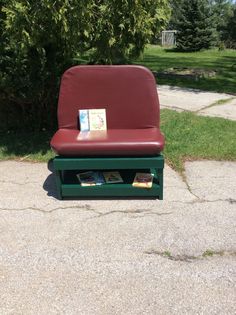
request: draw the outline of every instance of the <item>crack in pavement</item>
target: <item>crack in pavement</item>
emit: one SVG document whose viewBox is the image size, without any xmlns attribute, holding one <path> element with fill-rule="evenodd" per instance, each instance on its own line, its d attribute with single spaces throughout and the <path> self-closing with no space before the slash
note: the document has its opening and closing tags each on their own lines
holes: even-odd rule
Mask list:
<svg viewBox="0 0 236 315">
<path fill-rule="evenodd" d="M 34 181 L 36 182 L 28 182 L 22 183 L 6 180 L 8 181 L 1 180 L 0 183 L 6 184 L 5 183 L 9 184 L 22 186 L 30 184 L 39 184 L 39 182 Z"/>
<path fill-rule="evenodd" d="M 235 204 L 236 202 L 236 200 L 231 198 L 223 199 L 207 200 L 208 199 L 199 198 L 198 200 L 188 201 L 184 201 L 174 200 L 170 202 L 172 202 L 186 204 L 191 204 L 204 203 L 208 203 L 223 202 L 227 202 L 231 204 Z"/>
<path fill-rule="evenodd" d="M 88 219 L 88 220 L 99 217 L 102 217 L 118 213 L 127 214 L 145 214 L 142 216 L 132 216 L 132 218 L 141 218 L 145 216 L 146 215 L 155 215 L 159 216 L 168 215 L 172 214 L 174 212 L 161 212 L 163 213 L 157 212 L 152 212 L 148 209 L 137 209 L 135 210 L 114 210 L 104 213 L 99 214 L 97 217 L 95 217 Z"/>
<path fill-rule="evenodd" d="M 187 189 L 191 195 L 192 195 L 199 200 L 201 200 L 201 198 L 197 195 L 194 193 L 193 192 L 189 184 L 185 173 L 181 173 L 181 177 L 186 186 Z"/>
<path fill-rule="evenodd" d="M 231 97 L 226 99 L 221 99 L 215 102 L 200 109 L 194 112 L 198 114 L 200 112 L 206 109 L 208 109 L 212 107 L 217 106 L 224 105 L 235 99 L 235 97 Z"/>
<path fill-rule="evenodd" d="M 201 109 L 189 110 L 185 108 L 180 107 L 172 105 L 166 105 L 163 103 L 161 103 L 161 108 L 166 108 L 172 110 L 183 112 L 190 112 L 194 113 L 198 115 L 203 111 L 212 107 L 224 105 L 235 99 L 235 97 L 230 97 L 226 99 L 221 99 L 216 101 L 213 103 L 200 108 Z"/>
<path fill-rule="evenodd" d="M 151 250 L 145 251 L 144 254 L 153 255 L 157 255 L 164 258 L 174 261 L 187 262 L 192 262 L 197 260 L 201 260 L 209 258 L 222 257 L 230 256 L 231 257 L 236 257 L 236 251 L 229 251 L 225 250 L 221 251 L 210 251 L 208 250 L 206 251 L 201 255 L 196 256 L 183 254 L 182 255 L 178 254 L 176 255 L 172 255 L 169 251 L 165 251 L 161 252 L 162 251 L 154 250 L 153 249 Z"/>
<path fill-rule="evenodd" d="M 132 218 L 138 218 L 143 217 L 146 215 L 154 215 L 158 216 L 169 215 L 173 213 L 171 212 L 162 212 L 164 213 L 156 212 L 152 212 L 148 209 L 144 209 L 126 210 L 114 210 L 107 212 L 103 213 L 96 210 L 87 205 L 79 207 L 77 206 L 58 207 L 50 210 L 45 210 L 38 208 L 34 207 L 30 207 L 18 209 L 10 209 L 0 208 L 0 211 L 27 211 L 31 210 L 34 211 L 38 211 L 44 214 L 49 214 L 59 210 L 62 210 L 75 209 L 83 211 L 84 210 L 87 212 L 92 212 L 96 214 L 97 215 L 87 219 L 85 221 L 90 220 L 95 218 L 104 217 L 110 215 L 119 213 L 126 214 L 144 214 L 144 216 L 136 216 Z"/>
<path fill-rule="evenodd" d="M 185 173 L 182 173 L 181 175 L 183 182 L 184 182 L 189 193 L 194 196 L 197 200 L 190 201 L 184 202 L 183 203 L 189 204 L 200 203 L 217 202 L 222 202 L 220 201 L 226 202 L 230 202 L 228 203 L 232 204 L 236 203 L 236 199 L 230 198 L 222 199 L 208 200 L 198 196 L 197 194 L 193 192 L 191 187 L 190 186 L 188 182 L 187 177 Z M 178 202 L 180 201 L 175 201 Z"/>
<path fill-rule="evenodd" d="M 45 214 L 49 214 L 55 212 L 55 211 L 72 209 L 83 210 L 93 212 L 98 215 L 95 217 L 102 217 L 118 213 L 127 214 L 139 214 L 152 215 L 161 216 L 173 214 L 173 212 L 153 212 L 149 210 L 151 209 L 145 209 L 123 210 L 115 210 L 109 211 L 104 213 L 92 208 L 90 205 L 86 204 L 85 206 L 75 206 L 57 207 L 50 210 L 46 210 L 39 208 L 34 207 L 18 208 L 9 208 L 11 209 L 4 208 L 0 208 L 0 211 L 28 211 L 32 210 L 33 211 L 37 211 Z M 226 199 L 206 200 L 198 197 L 198 200 L 188 201 L 173 200 L 169 202 L 171 203 L 192 204 L 205 203 L 226 202 L 231 203 L 229 204 L 234 204 L 236 203 L 236 199 L 234 199 L 230 198 Z M 142 216 L 133 216 L 133 218 L 139 218 Z"/>
<path fill-rule="evenodd" d="M 133 216 L 130 218 L 143 218 L 148 215 L 152 215 L 161 216 L 170 215 L 174 213 L 172 212 L 168 212 L 164 213 L 166 212 L 160 213 L 153 212 L 150 212 L 146 213 L 144 215 L 140 216 Z"/>
<path fill-rule="evenodd" d="M 93 212 L 97 214 L 101 214 L 101 212 L 97 211 L 96 210 L 91 208 L 91 206 L 87 205 L 83 206 L 76 206 L 58 207 L 54 208 L 50 210 L 44 210 L 40 208 L 32 207 L 30 207 L 15 209 L 14 208 L 10 209 L 0 208 L 0 211 L 30 211 L 28 210 L 36 211 L 40 212 L 44 214 L 52 213 L 59 210 L 66 210 L 71 209 L 84 210 Z"/>
</svg>

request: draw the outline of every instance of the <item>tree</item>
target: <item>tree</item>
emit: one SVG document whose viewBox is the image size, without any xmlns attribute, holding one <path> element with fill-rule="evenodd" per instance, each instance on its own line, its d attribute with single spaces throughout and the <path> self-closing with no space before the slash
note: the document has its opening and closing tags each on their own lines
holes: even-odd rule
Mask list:
<svg viewBox="0 0 236 315">
<path fill-rule="evenodd" d="M 211 4 L 215 19 L 215 23 L 218 37 L 218 41 L 223 42 L 227 37 L 227 33 L 228 33 L 227 29 L 227 25 L 233 14 L 233 5 L 232 1 L 228 0 L 211 0 Z"/>
<path fill-rule="evenodd" d="M 20 0 L 14 0 L 12 1 L 3 1 L 3 5 L 1 8 L 1 13 L 3 29 L 0 48 L 2 57 L 0 61 L 1 74 L 0 83 L 0 88 L 1 98 L 4 99 L 4 103 L 10 103 L 9 110 L 13 108 L 16 116 L 15 121 L 11 120 L 12 124 L 10 127 L 15 128 L 17 124 L 17 120 L 26 128 L 41 129 L 43 126 L 47 128 L 55 123 L 55 103 L 60 75 L 72 62 L 72 58 L 78 46 L 78 36 L 81 27 L 86 32 L 90 9 L 89 5 L 82 5 L 77 0 L 77 7 L 71 6 L 69 0 L 58 0 L 55 2 L 48 0 L 38 1 L 30 0 L 26 1 Z M 81 12 L 81 17 L 78 24 L 78 15 L 77 11 Z"/>
<path fill-rule="evenodd" d="M 184 51 L 198 51 L 202 49 L 207 49 L 214 45 L 216 37 L 215 31 L 214 20 L 214 16 L 208 1 L 206 0 L 183 0 L 182 5 L 180 9 L 180 15 L 176 24 L 178 33 L 177 34 L 177 49 Z"/>
<path fill-rule="evenodd" d="M 171 15 L 168 27 L 169 29 L 176 30 L 178 21 L 180 20 L 181 16 L 181 14 L 180 13 L 183 0 L 170 0 L 171 14 Z"/>
<path fill-rule="evenodd" d="M 226 30 L 224 39 L 227 47 L 236 49 L 236 4 L 234 4 L 233 12 L 232 15 L 229 20 L 226 26 Z"/>
<path fill-rule="evenodd" d="M 170 10 L 168 0 L 138 0 L 134 1 L 120 0 L 105 0 L 101 1 L 97 1 L 96 14 L 92 15 L 91 26 L 92 24 L 92 29 L 88 36 L 88 44 L 95 50 L 91 57 L 93 63 L 123 63 L 132 58 L 138 57 L 155 32 L 162 30 L 169 18 L 170 14 Z"/>
<path fill-rule="evenodd" d="M 88 0 L 84 1 L 76 0 L 59 0 L 55 1 L 47 0 L 36 1 L 32 0 L 0 0 L 0 29 L 1 33 L 0 48 L 1 57 L 0 62 L 0 102 L 4 97 L 4 102 L 10 101 L 13 106 L 17 107 L 17 112 L 22 118 L 25 124 L 39 128 L 46 127 L 51 123 L 52 117 L 56 117 L 55 112 L 59 81 L 61 76 L 65 69 L 76 63 L 75 58 L 87 52 L 90 63 L 103 63 L 107 64 L 128 62 L 129 58 L 137 57 L 142 51 L 155 29 L 161 30 L 168 20 L 170 11 L 168 0 Z"/>
</svg>

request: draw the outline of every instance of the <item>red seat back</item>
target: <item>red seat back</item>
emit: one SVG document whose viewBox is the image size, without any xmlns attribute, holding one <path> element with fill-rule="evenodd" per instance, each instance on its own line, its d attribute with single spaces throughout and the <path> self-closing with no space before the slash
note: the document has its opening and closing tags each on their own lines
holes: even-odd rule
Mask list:
<svg viewBox="0 0 236 315">
<path fill-rule="evenodd" d="M 59 128 L 77 129 L 77 114 L 79 109 L 88 109 L 105 108 L 107 117 L 107 129 L 133 129 L 159 127 L 159 104 L 155 80 L 151 72 L 146 68 L 139 66 L 104 66 L 76 66 L 69 69 L 64 73 L 61 83 L 58 108 L 58 120 Z"/>
</svg>

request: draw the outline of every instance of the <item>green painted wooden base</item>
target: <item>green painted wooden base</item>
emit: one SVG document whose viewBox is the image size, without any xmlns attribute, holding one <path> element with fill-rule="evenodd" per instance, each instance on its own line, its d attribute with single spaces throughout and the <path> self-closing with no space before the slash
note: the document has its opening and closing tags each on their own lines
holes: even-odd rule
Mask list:
<svg viewBox="0 0 236 315">
<path fill-rule="evenodd" d="M 59 198 L 68 197 L 90 197 L 155 197 L 161 200 L 163 199 L 163 180 L 164 158 L 161 154 L 154 157 L 94 157 L 96 158 L 88 157 L 72 158 L 56 156 L 53 161 L 56 179 L 56 182 Z M 82 187 L 77 179 L 76 174 L 81 171 L 85 171 L 88 170 L 98 170 L 102 171 L 113 170 L 117 170 L 121 173 L 124 183 L 120 184 L 107 184 L 96 186 Z M 136 172 L 150 172 L 154 174 L 154 178 L 152 188 L 148 189 L 133 187 L 132 183 Z"/>
</svg>

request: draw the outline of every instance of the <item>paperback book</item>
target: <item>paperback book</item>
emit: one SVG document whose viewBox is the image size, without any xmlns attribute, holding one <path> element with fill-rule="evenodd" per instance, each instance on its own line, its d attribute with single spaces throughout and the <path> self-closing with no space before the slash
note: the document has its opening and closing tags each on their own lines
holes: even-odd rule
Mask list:
<svg viewBox="0 0 236 315">
<path fill-rule="evenodd" d="M 79 119 L 80 131 L 88 131 L 90 130 L 89 123 L 89 114 L 88 110 L 79 110 Z"/>
<path fill-rule="evenodd" d="M 101 185 L 105 183 L 105 182 L 104 178 L 101 172 L 97 171 L 86 171 L 88 172 L 79 173 L 78 172 L 77 177 L 80 182 L 81 186 L 92 186 Z"/>
<path fill-rule="evenodd" d="M 81 132 L 83 132 L 93 130 L 107 130 L 106 115 L 106 110 L 104 109 L 83 109 L 78 111 L 79 124 L 80 128 L 79 128 Z"/>
<path fill-rule="evenodd" d="M 142 188 L 150 188 L 152 187 L 153 179 L 153 174 L 149 173 L 136 173 L 132 186 Z"/>
<path fill-rule="evenodd" d="M 109 184 L 116 183 L 123 183 L 123 180 L 119 172 L 117 171 L 113 171 L 111 172 L 103 172 L 103 175 L 106 183 L 111 183 Z"/>
<path fill-rule="evenodd" d="M 89 124 L 90 130 L 105 130 L 107 129 L 106 118 L 106 110 L 104 109 L 92 109 L 90 110 L 89 111 Z"/>
</svg>

